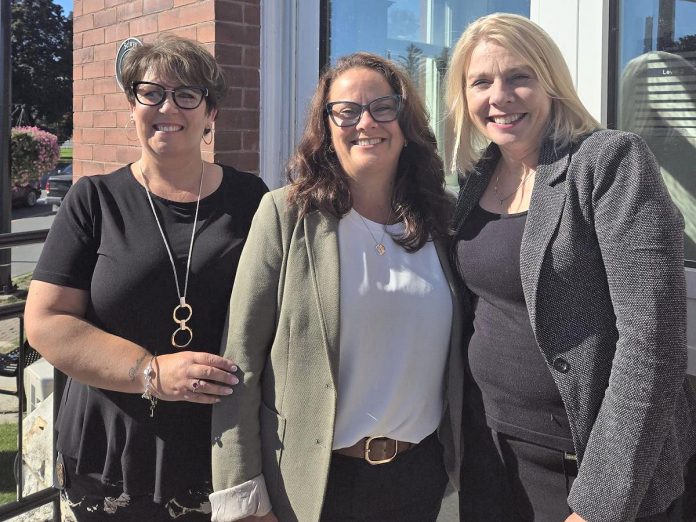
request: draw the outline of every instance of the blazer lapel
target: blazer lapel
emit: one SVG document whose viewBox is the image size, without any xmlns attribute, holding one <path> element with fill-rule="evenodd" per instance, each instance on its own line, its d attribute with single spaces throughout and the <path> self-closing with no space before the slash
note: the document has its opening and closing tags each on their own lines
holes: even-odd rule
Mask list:
<svg viewBox="0 0 696 522">
<path fill-rule="evenodd" d="M 542 148 L 536 173 L 536 177 L 521 246 L 520 259 L 520 267 L 523 289 L 532 325 L 536 332 L 536 325 L 535 321 L 537 293 L 541 267 L 552 237 L 558 226 L 562 213 L 566 197 L 566 187 L 565 178 L 570 158 L 570 148 L 556 149 L 551 142 L 547 141 Z"/>
<path fill-rule="evenodd" d="M 463 386 L 464 370 L 462 345 L 463 331 L 465 318 L 462 306 L 462 299 L 457 281 L 457 277 L 451 265 L 449 253 L 448 242 L 437 238 L 434 242 L 439 260 L 450 289 L 452 301 L 452 320 L 448 363 L 446 373 L 447 399 L 450 412 L 450 419 L 455 455 L 459 455 L 461 438 L 461 417 L 463 396 L 461 392 Z"/>
<path fill-rule="evenodd" d="M 485 191 L 491 178 L 496 164 L 500 157 L 500 152 L 498 148 L 495 144 L 490 144 L 472 172 L 467 173 L 466 177 L 460 182 L 460 190 L 454 218 L 453 220 L 455 234 L 458 233 L 469 214 L 478 202 Z"/>
<path fill-rule="evenodd" d="M 333 382 L 337 384 L 338 376 L 340 320 L 340 277 L 338 235 L 338 220 L 332 216 L 316 211 L 308 214 L 304 220 L 306 242 L 310 273 L 314 288 L 325 346 L 329 360 Z"/>
</svg>

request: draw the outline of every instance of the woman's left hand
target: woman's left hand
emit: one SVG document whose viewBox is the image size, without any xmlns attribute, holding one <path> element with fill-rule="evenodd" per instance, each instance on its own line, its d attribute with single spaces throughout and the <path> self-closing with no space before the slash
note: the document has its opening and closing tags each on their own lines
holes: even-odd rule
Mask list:
<svg viewBox="0 0 696 522">
<path fill-rule="evenodd" d="M 565 522 L 587 522 L 586 520 L 575 513 L 572 513 L 570 516 L 565 519 Z"/>
<path fill-rule="evenodd" d="M 221 356 L 203 352 L 186 351 L 177 353 L 157 356 L 153 364 L 156 374 L 153 384 L 155 384 L 154 395 L 161 400 L 170 401 L 184 401 L 211 404 L 219 401 L 220 397 L 231 394 L 233 385 L 237 384 L 240 380 L 233 374 L 237 369 L 233 362 Z"/>
</svg>

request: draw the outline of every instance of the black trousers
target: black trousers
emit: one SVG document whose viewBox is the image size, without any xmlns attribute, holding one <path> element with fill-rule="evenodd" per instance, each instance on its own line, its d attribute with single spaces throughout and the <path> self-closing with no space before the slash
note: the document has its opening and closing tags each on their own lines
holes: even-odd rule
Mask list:
<svg viewBox="0 0 696 522">
<path fill-rule="evenodd" d="M 372 465 L 361 459 L 336 454 L 332 456 L 326 493 L 321 518 L 321 522 L 436 522 L 448 478 L 444 467 L 442 447 L 437 438 L 436 434 L 432 434 L 415 447 L 399 455 L 390 464 Z"/>
<path fill-rule="evenodd" d="M 572 512 L 567 503 L 567 497 L 577 473 L 575 462 L 567 459 L 563 451 L 549 448 L 502 434 L 488 428 L 470 426 L 467 430 L 462 469 L 460 499 L 460 522 L 562 522 Z M 653 516 L 637 518 L 635 522 L 681 522 L 688 519 L 682 517 L 682 498 L 676 500 L 667 511 Z"/>
</svg>

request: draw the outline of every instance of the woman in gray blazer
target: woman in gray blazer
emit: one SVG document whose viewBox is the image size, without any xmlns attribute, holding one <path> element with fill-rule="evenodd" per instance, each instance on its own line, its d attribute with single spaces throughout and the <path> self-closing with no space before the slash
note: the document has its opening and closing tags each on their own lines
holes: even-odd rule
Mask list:
<svg viewBox="0 0 696 522">
<path fill-rule="evenodd" d="M 272 192 L 262 200 L 241 258 L 238 279 L 231 299 L 228 334 L 223 354 L 239 366 L 236 391 L 213 408 L 213 520 L 320 521 L 428 522 L 436 520 L 448 475 L 456 487 L 459 479 L 462 376 L 460 323 L 451 320 L 461 315 L 445 242 L 454 201 L 445 194 L 443 168 L 425 110 L 404 72 L 388 60 L 365 52 L 344 57 L 323 74 L 313 100 L 304 136 L 289 166 L 289 187 Z"/>
<path fill-rule="evenodd" d="M 686 378 L 686 314 L 683 257 L 683 220 L 669 197 L 653 155 L 638 135 L 601 129 L 579 100 L 559 49 L 541 28 L 521 16 L 497 14 L 479 19 L 466 30 L 454 50 L 446 87 L 456 135 L 453 163 L 463 174 L 455 218 L 456 241 L 453 250 L 458 272 L 471 294 L 475 315 L 467 355 L 470 384 L 466 391 L 460 517 L 467 521 L 585 521 L 679 520 L 686 462 L 696 451 L 696 400 Z"/>
</svg>

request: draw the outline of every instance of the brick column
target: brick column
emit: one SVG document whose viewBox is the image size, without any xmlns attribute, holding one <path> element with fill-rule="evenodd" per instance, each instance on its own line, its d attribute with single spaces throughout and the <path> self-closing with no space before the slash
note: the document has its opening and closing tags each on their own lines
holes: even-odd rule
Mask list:
<svg viewBox="0 0 696 522">
<path fill-rule="evenodd" d="M 74 0 L 73 87 L 73 108 L 74 112 L 73 157 L 75 177 L 107 173 L 139 157 L 140 149 L 135 137 L 134 129 L 124 130 L 129 118 L 128 104 L 115 79 L 115 59 L 118 46 L 129 37 L 136 37 L 145 42 L 151 41 L 161 32 L 169 32 L 204 43 L 224 68 L 230 87 L 227 97 L 220 108 L 212 145 L 203 145 L 205 159 L 229 164 L 243 170 L 258 172 L 259 114 L 259 78 L 260 0 Z"/>
</svg>

